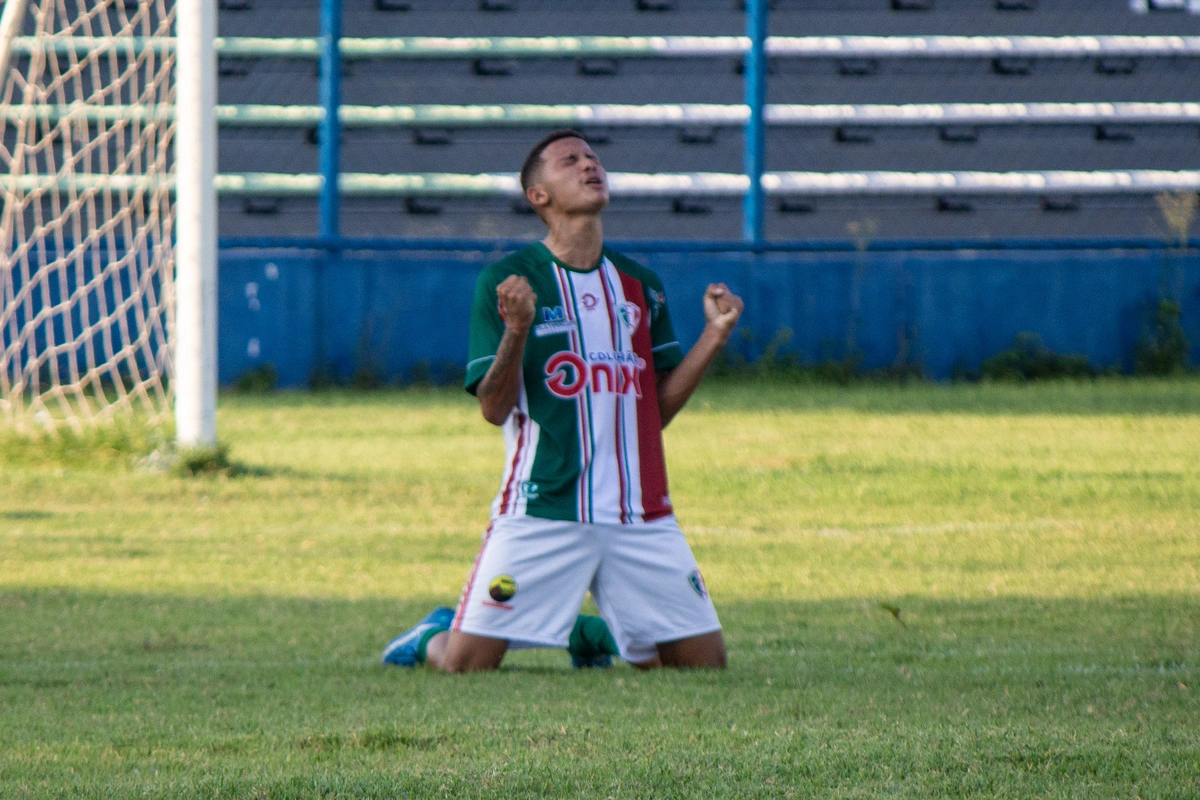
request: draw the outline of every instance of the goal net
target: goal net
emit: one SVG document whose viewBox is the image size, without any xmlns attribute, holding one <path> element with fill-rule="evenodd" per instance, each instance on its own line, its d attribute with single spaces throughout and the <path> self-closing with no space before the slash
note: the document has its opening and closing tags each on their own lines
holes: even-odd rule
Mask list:
<svg viewBox="0 0 1200 800">
<path fill-rule="evenodd" d="M 171 152 L 173 135 L 174 0 L 6 0 L 0 28 L 0 73 L 4 81 L 0 104 L 0 189 L 4 196 L 0 228 L 0 423 L 21 430 L 70 426 L 77 429 L 130 411 L 159 423 L 170 415 L 174 297 L 172 230 L 174 215 Z"/>
</svg>

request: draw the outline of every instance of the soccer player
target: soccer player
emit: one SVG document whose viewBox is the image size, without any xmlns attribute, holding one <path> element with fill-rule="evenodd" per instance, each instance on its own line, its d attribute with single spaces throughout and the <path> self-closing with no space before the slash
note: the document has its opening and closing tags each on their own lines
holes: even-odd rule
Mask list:
<svg viewBox="0 0 1200 800">
<path fill-rule="evenodd" d="M 466 388 L 478 398 L 484 418 L 504 430 L 507 454 L 500 491 L 493 502 L 489 529 L 456 609 L 438 608 L 384 650 L 384 662 L 408 666 L 421 661 L 450 673 L 498 668 L 507 648 L 576 646 L 581 635 L 597 653 L 607 632 L 576 613 L 589 589 L 623 658 L 639 667 L 725 667 L 726 652 L 718 618 L 693 555 L 675 519 L 668 491 L 661 433 L 698 386 L 709 363 L 729 339 L 744 305 L 724 284 L 709 284 L 702 302 L 707 326 L 686 355 L 675 337 L 662 284 L 653 272 L 603 246 L 601 213 L 610 200 L 606 172 L 581 133 L 563 129 L 544 138 L 529 153 L 519 175 L 527 200 L 549 228 L 546 238 L 485 268 L 478 280 L 472 308 Z"/>
</svg>

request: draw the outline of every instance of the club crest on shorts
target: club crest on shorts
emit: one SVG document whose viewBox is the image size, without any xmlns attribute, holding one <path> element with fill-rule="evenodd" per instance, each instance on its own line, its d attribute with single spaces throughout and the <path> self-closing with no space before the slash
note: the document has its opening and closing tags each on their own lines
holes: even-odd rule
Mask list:
<svg viewBox="0 0 1200 800">
<path fill-rule="evenodd" d="M 511 599 L 515 594 L 517 590 L 517 585 L 512 576 L 504 574 L 493 578 L 489 585 L 489 595 L 494 601 L 502 603 Z"/>
<path fill-rule="evenodd" d="M 706 598 L 708 594 L 707 588 L 698 569 L 691 571 L 688 575 L 688 581 L 694 591 L 702 598 Z"/>
</svg>

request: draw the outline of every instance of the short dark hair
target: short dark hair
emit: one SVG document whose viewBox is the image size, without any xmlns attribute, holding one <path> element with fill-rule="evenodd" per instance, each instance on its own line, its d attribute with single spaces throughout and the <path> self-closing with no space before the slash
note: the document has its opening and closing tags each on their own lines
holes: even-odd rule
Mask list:
<svg viewBox="0 0 1200 800">
<path fill-rule="evenodd" d="M 551 144 L 556 141 L 567 138 L 576 138 L 586 141 L 586 137 L 579 131 L 572 129 L 559 129 L 545 136 L 530 150 L 523 163 L 520 172 L 520 183 L 523 191 L 527 190 L 533 183 L 540 166 L 543 152 Z"/>
</svg>

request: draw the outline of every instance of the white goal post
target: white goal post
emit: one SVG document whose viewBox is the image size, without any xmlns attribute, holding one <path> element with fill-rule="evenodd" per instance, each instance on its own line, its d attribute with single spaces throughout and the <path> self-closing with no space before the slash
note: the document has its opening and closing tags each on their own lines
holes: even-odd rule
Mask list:
<svg viewBox="0 0 1200 800">
<path fill-rule="evenodd" d="M 215 186 L 217 126 L 216 121 L 216 57 L 213 43 L 216 35 L 216 0 L 177 0 L 176 129 L 176 196 L 177 236 L 176 243 L 175 412 L 177 442 L 184 447 L 213 446 L 216 442 L 217 358 L 216 233 L 217 211 Z"/>
<path fill-rule="evenodd" d="M 20 34 L 25 12 L 26 4 L 25 0 L 6 0 L 0 20 L 0 76 L 7 75 L 11 51 L 14 38 Z"/>
<path fill-rule="evenodd" d="M 0 425 L 22 430 L 79 429 L 129 412 L 153 425 L 174 419 L 180 446 L 212 446 L 216 440 L 216 201 L 215 196 L 216 0 L 5 0 L 0 24 L 0 178 Z"/>
</svg>

